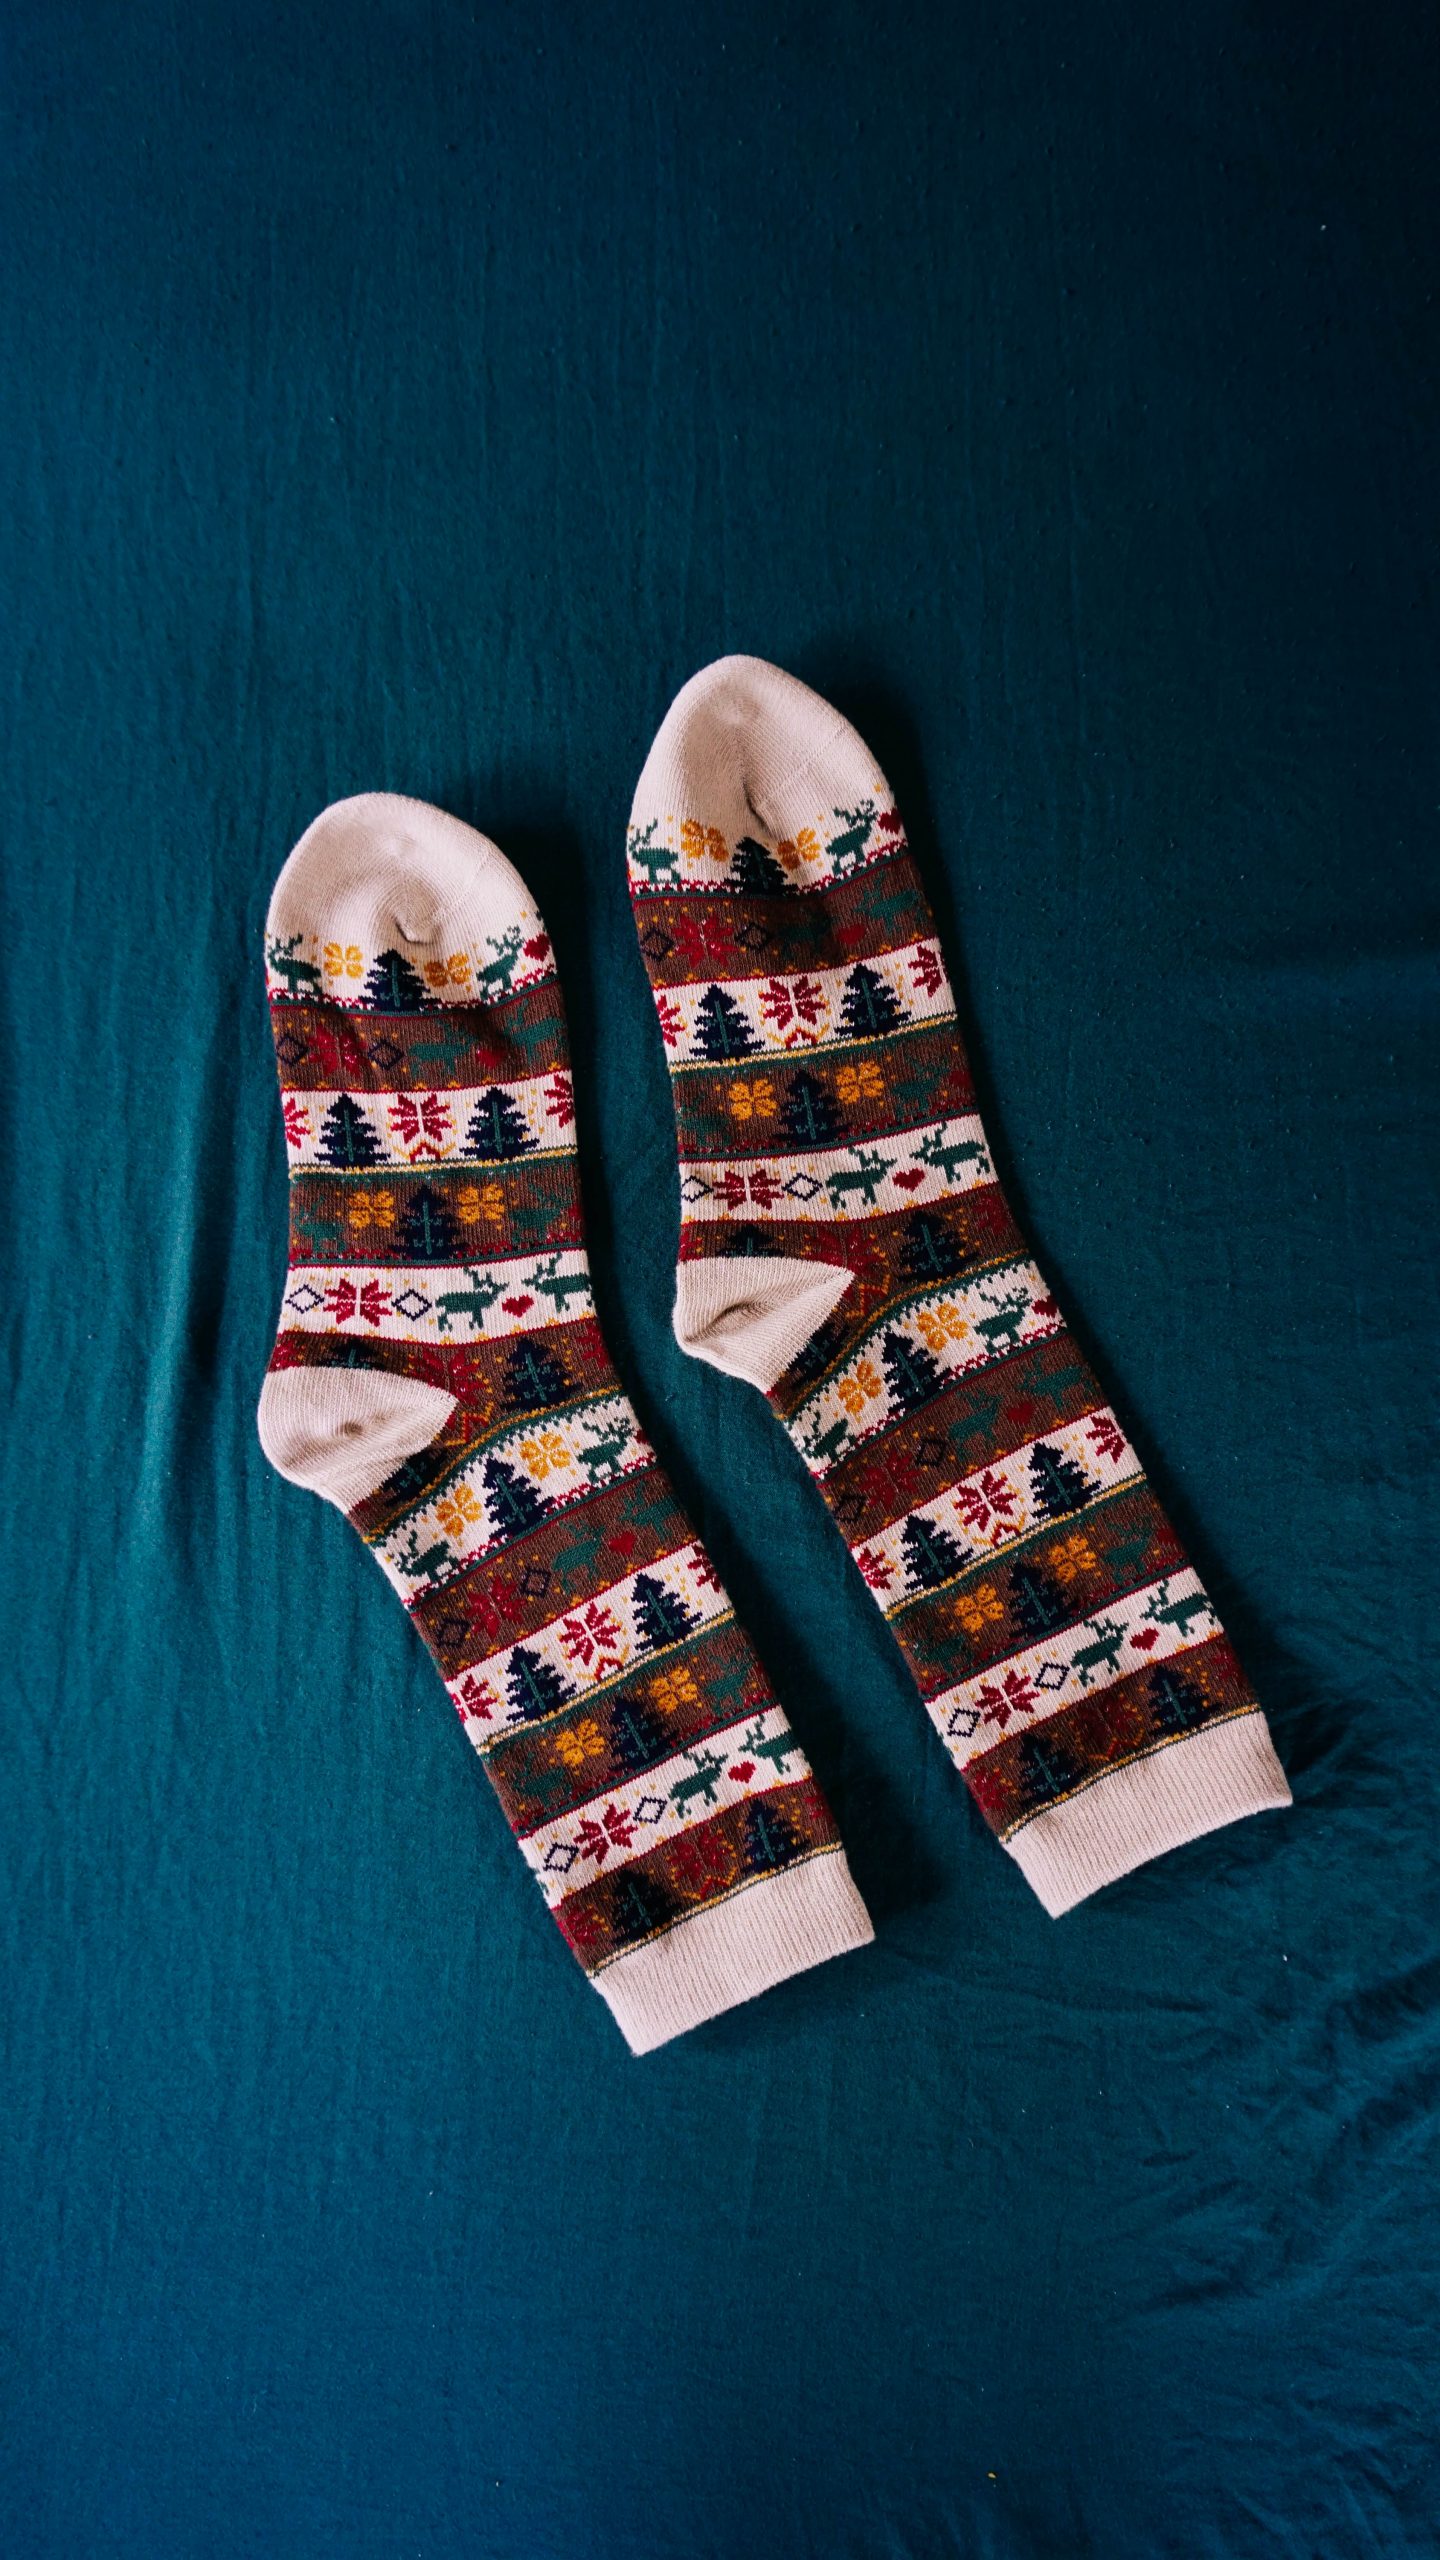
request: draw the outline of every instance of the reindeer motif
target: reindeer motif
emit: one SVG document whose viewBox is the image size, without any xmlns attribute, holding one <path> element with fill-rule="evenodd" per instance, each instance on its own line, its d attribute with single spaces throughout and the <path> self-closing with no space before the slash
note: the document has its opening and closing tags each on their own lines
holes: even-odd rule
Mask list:
<svg viewBox="0 0 1440 2560">
<path fill-rule="evenodd" d="M 1070 1670 L 1079 1674 L 1081 1687 L 1089 1687 L 1092 1673 L 1103 1666 L 1114 1676 L 1118 1676 L 1120 1651 L 1126 1639 L 1127 1630 L 1116 1620 L 1102 1617 L 1088 1622 L 1089 1631 L 1094 1641 L 1078 1648 L 1071 1657 Z"/>
<path fill-rule="evenodd" d="M 766 1738 L 762 1719 L 758 1719 L 744 1735 L 741 1746 L 742 1751 L 754 1759 L 767 1760 L 783 1777 L 789 1758 L 799 1756 L 799 1747 L 792 1734 L 785 1730 Z"/>
<path fill-rule="evenodd" d="M 802 1453 L 813 1468 L 818 1470 L 833 1462 L 837 1458 L 850 1436 L 848 1421 L 842 1415 L 825 1432 L 813 1431 L 801 1442 Z"/>
<path fill-rule="evenodd" d="M 452 1290 L 441 1293 L 436 1298 L 438 1331 L 443 1334 L 450 1330 L 451 1318 L 467 1317 L 476 1330 L 480 1329 L 485 1314 L 502 1296 L 502 1284 L 471 1266 L 463 1266 L 472 1285 L 469 1291 Z"/>
<path fill-rule="evenodd" d="M 692 1753 L 692 1769 L 669 1789 L 669 1801 L 675 1811 L 682 1814 L 697 1799 L 710 1809 L 717 1802 L 717 1782 L 724 1770 L 724 1761 L 712 1751 L 706 1749 Z"/>
<path fill-rule="evenodd" d="M 558 1312 L 562 1315 L 568 1298 L 588 1296 L 590 1289 L 589 1270 L 577 1273 L 563 1274 L 559 1272 L 559 1253 L 550 1255 L 548 1263 L 539 1263 L 529 1276 L 528 1286 L 535 1292 L 550 1299 Z"/>
<path fill-rule="evenodd" d="M 597 1433 L 592 1425 L 587 1425 L 587 1442 L 576 1453 L 591 1483 L 623 1472 L 622 1462 L 631 1445 L 631 1430 L 629 1420 L 622 1417 Z"/>
<path fill-rule="evenodd" d="M 658 820 L 652 818 L 643 829 L 632 828 L 627 839 L 627 851 L 630 862 L 645 874 L 653 891 L 660 877 L 679 876 L 678 856 L 672 848 L 654 843 Z"/>
<path fill-rule="evenodd" d="M 850 1167 L 832 1172 L 824 1178 L 832 1208 L 838 1210 L 849 1194 L 859 1192 L 867 1208 L 874 1205 L 879 1188 L 889 1175 L 892 1168 L 876 1149 L 861 1147 L 852 1151 L 853 1160 Z"/>
<path fill-rule="evenodd" d="M 954 1184 L 962 1166 L 973 1163 L 987 1175 L 991 1169 L 986 1149 L 979 1143 L 957 1140 L 945 1141 L 939 1128 L 926 1133 L 918 1145 L 917 1160 L 944 1174 L 947 1184 Z"/>
<path fill-rule="evenodd" d="M 1214 1614 L 1210 1602 L 1203 1592 L 1185 1595 L 1175 1600 L 1170 1599 L 1167 1576 L 1161 1583 L 1158 1593 L 1153 1595 L 1144 1612 L 1145 1618 L 1160 1626 L 1174 1625 L 1183 1636 L 1188 1636 L 1190 1622 L 1197 1617 L 1208 1618 Z"/>
<path fill-rule="evenodd" d="M 424 1579 L 428 1588 L 434 1588 L 454 1570 L 457 1560 L 449 1546 L 440 1539 L 421 1549 L 419 1530 L 413 1527 L 407 1532 L 407 1545 L 392 1547 L 390 1552 L 395 1565 L 411 1580 Z"/>
<path fill-rule="evenodd" d="M 522 945 L 522 928 L 517 925 L 506 930 L 496 943 L 489 945 L 493 957 L 477 971 L 477 987 L 482 993 L 492 991 L 502 996 L 509 993 Z"/>
<path fill-rule="evenodd" d="M 323 986 L 320 972 L 316 965 L 297 956 L 302 936 L 298 932 L 283 942 L 273 939 L 266 944 L 266 955 L 270 966 L 286 983 L 289 1000 L 295 1001 L 304 993 L 312 992 L 317 998 L 323 996 Z"/>
<path fill-rule="evenodd" d="M 1017 1347 L 1021 1330 L 1030 1311 L 1030 1299 L 1023 1290 L 999 1302 L 985 1300 L 992 1309 L 992 1314 L 975 1320 L 975 1330 L 992 1350 L 1000 1348 L 1013 1349 Z"/>
<path fill-rule="evenodd" d="M 845 830 L 829 841 L 826 849 L 828 857 L 837 869 L 863 853 L 868 843 L 876 813 L 874 799 L 866 799 L 858 809 L 837 808 L 833 814 L 847 822 Z"/>
</svg>

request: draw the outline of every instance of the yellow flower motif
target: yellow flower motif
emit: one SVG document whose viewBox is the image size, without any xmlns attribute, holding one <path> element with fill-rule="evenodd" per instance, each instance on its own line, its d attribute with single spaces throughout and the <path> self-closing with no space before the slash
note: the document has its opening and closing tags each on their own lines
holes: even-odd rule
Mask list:
<svg viewBox="0 0 1440 2560">
<path fill-rule="evenodd" d="M 838 1389 L 841 1401 L 851 1414 L 858 1414 L 866 1403 L 879 1397 L 883 1391 L 883 1383 L 874 1362 L 864 1357 L 850 1375 L 839 1380 Z"/>
<path fill-rule="evenodd" d="M 762 1078 L 749 1085 L 738 1081 L 728 1088 L 727 1097 L 732 1114 L 737 1120 L 745 1121 L 755 1118 L 776 1118 L 778 1110 L 777 1098 L 773 1084 L 768 1078 Z"/>
<path fill-rule="evenodd" d="M 555 1430 L 542 1430 L 537 1436 L 520 1444 L 520 1456 L 528 1471 L 539 1481 L 553 1470 L 557 1471 L 570 1462 L 571 1453 L 563 1437 Z"/>
<path fill-rule="evenodd" d="M 965 1337 L 971 1329 L 951 1301 L 942 1301 L 937 1306 L 921 1310 L 917 1320 L 922 1337 L 930 1349 L 937 1351 L 943 1348 L 947 1340 L 959 1340 Z"/>
<path fill-rule="evenodd" d="M 836 1076 L 837 1093 L 842 1103 L 853 1104 L 865 1100 L 879 1100 L 884 1098 L 886 1088 L 883 1075 L 876 1061 L 867 1060 L 857 1064 L 842 1066 Z"/>
<path fill-rule="evenodd" d="M 682 821 L 680 832 L 681 851 L 693 859 L 707 858 L 720 862 L 728 862 L 730 850 L 727 840 L 717 828 L 704 826 L 692 817 Z"/>
<path fill-rule="evenodd" d="M 651 1684 L 649 1694 L 654 1705 L 663 1712 L 670 1713 L 682 1706 L 696 1703 L 699 1694 L 693 1676 L 684 1668 L 675 1668 L 657 1675 Z"/>
<path fill-rule="evenodd" d="M 959 1595 L 954 1604 L 954 1616 L 971 1637 L 979 1638 L 988 1624 L 1001 1620 L 1005 1614 L 1003 1600 L 992 1585 L 980 1585 L 973 1591 Z"/>
<path fill-rule="evenodd" d="M 603 1755 L 607 1747 L 604 1733 L 593 1719 L 586 1718 L 573 1727 L 552 1736 L 552 1747 L 555 1757 L 573 1770 L 581 1767 L 586 1759 Z"/>
<path fill-rule="evenodd" d="M 799 830 L 795 839 L 779 841 L 775 850 L 783 867 L 792 871 L 798 870 L 806 863 L 818 859 L 821 853 L 820 840 L 814 828 L 806 827 Z"/>
<path fill-rule="evenodd" d="M 485 1222 L 499 1225 L 504 1219 L 504 1195 L 502 1187 L 497 1183 L 492 1182 L 482 1186 L 470 1184 L 460 1190 L 455 1201 L 456 1211 L 463 1225 L 472 1226 Z"/>
<path fill-rule="evenodd" d="M 469 1486 L 462 1483 L 455 1486 L 436 1506 L 436 1517 L 439 1527 L 448 1538 L 457 1539 L 463 1536 L 466 1527 L 483 1517 L 483 1508 L 475 1493 Z"/>
<path fill-rule="evenodd" d="M 370 1224 L 388 1228 L 394 1226 L 396 1213 L 393 1197 L 386 1193 L 361 1190 L 351 1195 L 346 1204 L 346 1214 L 352 1228 L 358 1229 Z"/>
<path fill-rule="evenodd" d="M 438 989 L 450 984 L 464 986 L 470 982 L 471 966 L 468 955 L 463 951 L 450 955 L 447 959 L 426 962 L 424 975 L 431 986 Z"/>
<path fill-rule="evenodd" d="M 1084 1535 L 1077 1533 L 1066 1538 L 1051 1555 L 1050 1562 L 1054 1570 L 1064 1583 L 1073 1583 L 1085 1573 L 1096 1568 L 1097 1559 L 1091 1544 Z"/>
<path fill-rule="evenodd" d="M 358 980 L 363 974 L 363 954 L 355 945 L 342 946 L 334 941 L 324 944 L 322 957 L 324 972 L 328 977 Z"/>
</svg>

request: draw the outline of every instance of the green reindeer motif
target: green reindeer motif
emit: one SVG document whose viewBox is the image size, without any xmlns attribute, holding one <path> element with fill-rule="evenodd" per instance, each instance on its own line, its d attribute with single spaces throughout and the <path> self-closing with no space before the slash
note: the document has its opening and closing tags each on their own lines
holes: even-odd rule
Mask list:
<svg viewBox="0 0 1440 2560">
<path fill-rule="evenodd" d="M 826 850 L 830 860 L 837 870 L 862 854 L 868 843 L 876 812 L 874 799 L 866 799 L 858 809 L 837 808 L 833 815 L 847 822 L 844 831 L 829 841 Z"/>
<path fill-rule="evenodd" d="M 653 891 L 661 877 L 679 876 L 678 856 L 674 849 L 654 842 L 658 820 L 652 818 L 643 829 L 631 828 L 627 840 L 627 851 L 630 861 L 645 874 Z"/>
<path fill-rule="evenodd" d="M 874 1205 L 879 1188 L 892 1170 L 885 1158 L 874 1149 L 861 1147 L 853 1150 L 851 1167 L 832 1172 L 824 1178 L 832 1207 L 838 1210 L 848 1195 L 858 1192 L 867 1207 Z"/>
<path fill-rule="evenodd" d="M 1030 1298 L 1024 1290 L 1001 1301 L 985 1300 L 992 1310 L 991 1315 L 975 1319 L 975 1329 L 991 1350 L 1017 1348 L 1022 1328 L 1030 1311 Z"/>
<path fill-rule="evenodd" d="M 919 1143 L 917 1154 L 918 1161 L 942 1173 L 947 1183 L 953 1185 L 962 1166 L 975 1163 L 986 1175 L 991 1171 L 987 1150 L 979 1143 L 957 1140 L 946 1141 L 939 1128 L 926 1133 Z"/>
<path fill-rule="evenodd" d="M 523 937 L 521 926 L 508 928 L 499 939 L 488 944 L 491 956 L 488 962 L 477 970 L 477 988 L 481 993 L 493 992 L 502 996 L 509 994 L 521 949 Z"/>
<path fill-rule="evenodd" d="M 392 1547 L 390 1553 L 393 1561 L 410 1580 L 424 1579 L 428 1587 L 433 1588 L 445 1580 L 454 1569 L 458 1560 L 448 1545 L 440 1539 L 421 1549 L 419 1529 L 412 1528 L 407 1532 L 407 1544 Z"/>
<path fill-rule="evenodd" d="M 848 1421 L 842 1415 L 824 1432 L 814 1430 L 801 1441 L 802 1452 L 812 1467 L 819 1468 L 829 1464 L 837 1458 L 850 1436 Z"/>
<path fill-rule="evenodd" d="M 758 1719 L 742 1738 L 741 1750 L 753 1758 L 768 1761 L 782 1777 L 790 1758 L 800 1756 L 799 1746 L 790 1732 L 783 1732 L 765 1737 L 763 1719 Z"/>
<path fill-rule="evenodd" d="M 588 1271 L 566 1274 L 559 1273 L 559 1254 L 552 1254 L 547 1263 L 539 1263 L 529 1276 L 528 1285 L 535 1293 L 549 1298 L 559 1313 L 563 1314 L 568 1298 L 589 1296 L 590 1284 Z"/>
<path fill-rule="evenodd" d="M 1088 1621 L 1088 1630 L 1094 1641 L 1078 1648 L 1071 1657 L 1070 1669 L 1079 1674 L 1081 1687 L 1089 1687 L 1092 1673 L 1103 1666 L 1114 1676 L 1119 1676 L 1119 1652 L 1126 1640 L 1127 1630 L 1116 1620 L 1104 1617 Z"/>
<path fill-rule="evenodd" d="M 629 1418 L 621 1417 L 597 1433 L 592 1425 L 586 1425 L 587 1443 L 575 1452 L 591 1484 L 622 1472 L 622 1462 L 630 1448 L 632 1435 Z"/>
<path fill-rule="evenodd" d="M 453 1290 L 440 1293 L 435 1301 L 438 1309 L 437 1328 L 441 1335 L 449 1331 L 452 1318 L 467 1317 L 476 1331 L 480 1329 L 485 1314 L 502 1296 L 502 1284 L 471 1266 L 463 1266 L 472 1285 L 469 1291 Z"/>
<path fill-rule="evenodd" d="M 1152 1596 L 1144 1611 L 1145 1618 L 1160 1626 L 1175 1626 L 1183 1636 L 1188 1636 L 1190 1623 L 1198 1617 L 1207 1618 L 1214 1615 L 1210 1602 L 1203 1592 L 1181 1596 L 1177 1601 L 1169 1597 L 1169 1576 L 1161 1582 L 1158 1593 Z"/>
<path fill-rule="evenodd" d="M 304 992 L 312 992 L 318 998 L 324 995 L 321 974 L 315 965 L 297 956 L 302 937 L 298 932 L 285 941 L 271 940 L 266 945 L 268 963 L 276 974 L 285 980 L 290 1001 L 297 1000 Z"/>
<path fill-rule="evenodd" d="M 690 1771 L 669 1789 L 670 1805 L 678 1812 L 684 1812 L 697 1799 L 710 1809 L 717 1802 L 717 1783 L 724 1770 L 724 1761 L 709 1748 L 691 1753 L 692 1766 Z"/>
</svg>

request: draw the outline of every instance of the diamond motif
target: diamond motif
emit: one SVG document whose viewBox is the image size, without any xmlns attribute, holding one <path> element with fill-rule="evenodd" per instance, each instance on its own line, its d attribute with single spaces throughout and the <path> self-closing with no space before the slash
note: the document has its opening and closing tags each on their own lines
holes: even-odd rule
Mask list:
<svg viewBox="0 0 1440 2560">
<path fill-rule="evenodd" d="M 548 1590 L 552 1577 L 550 1570 L 536 1564 L 529 1564 L 518 1579 L 518 1589 L 524 1597 L 534 1599 L 542 1598 Z"/>
<path fill-rule="evenodd" d="M 639 938 L 642 951 L 646 956 L 657 963 L 670 955 L 675 948 L 673 939 L 657 924 L 649 927 Z"/>
<path fill-rule="evenodd" d="M 558 1841 L 551 1844 L 545 1855 L 543 1866 L 545 1871 L 563 1876 L 569 1872 L 581 1852 L 574 1845 Z"/>
<path fill-rule="evenodd" d="M 281 1065 L 292 1071 L 297 1068 L 308 1053 L 310 1044 L 307 1038 L 292 1029 L 286 1029 L 276 1040 L 276 1053 Z"/>
<path fill-rule="evenodd" d="M 1069 1673 L 1069 1665 L 1053 1660 L 1045 1663 L 1031 1676 L 1035 1687 L 1049 1691 L 1057 1690 L 1064 1685 Z"/>
<path fill-rule="evenodd" d="M 392 1072 L 404 1063 L 404 1051 L 388 1037 L 383 1037 L 367 1045 L 367 1054 L 371 1062 L 385 1072 Z"/>
<path fill-rule="evenodd" d="M 303 1316 L 312 1312 L 324 1303 L 322 1295 L 307 1282 L 288 1295 L 285 1302 L 290 1310 Z"/>
<path fill-rule="evenodd" d="M 668 1810 L 668 1801 L 652 1795 L 647 1795 L 640 1800 L 633 1810 L 631 1818 L 637 1826 L 651 1826 L 660 1820 Z"/>
<path fill-rule="evenodd" d="M 973 1708 L 958 1707 L 952 1711 L 945 1728 L 948 1739 L 967 1739 L 972 1736 L 980 1720 L 979 1711 Z"/>
<path fill-rule="evenodd" d="M 812 1200 L 820 1194 L 823 1187 L 821 1183 L 811 1176 L 803 1174 L 792 1177 L 783 1187 L 787 1196 L 805 1202 Z"/>
<path fill-rule="evenodd" d="M 431 1310 L 432 1302 L 411 1285 L 393 1301 L 395 1310 L 409 1321 L 416 1322 Z"/>
</svg>

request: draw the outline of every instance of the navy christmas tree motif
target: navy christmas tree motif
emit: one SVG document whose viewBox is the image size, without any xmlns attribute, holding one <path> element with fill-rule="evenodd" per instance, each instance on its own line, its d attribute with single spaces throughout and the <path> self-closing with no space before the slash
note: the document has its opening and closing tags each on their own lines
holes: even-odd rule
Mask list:
<svg viewBox="0 0 1440 2560">
<path fill-rule="evenodd" d="M 629 835 L 631 899 L 673 1083 L 682 1199 L 674 1329 L 687 1350 L 762 1389 L 802 1454 L 908 1657 L 930 1716 L 982 1810 L 1051 1912 L 1060 1912 L 1146 1859 L 1223 1822 L 1290 1800 L 1258 1703 L 1096 1380 L 1075 1346 L 995 1177 L 937 933 L 888 788 L 863 739 L 821 698 L 763 661 L 734 657 L 702 671 L 671 705 L 637 787 Z"/>
<path fill-rule="evenodd" d="M 377 794 L 327 811 L 294 851 L 272 897 L 265 952 L 292 1180 L 291 1261 L 259 1424 L 272 1463 L 345 1510 L 409 1610 L 565 1938 L 638 2053 L 871 1934 L 830 1815 L 724 1592 L 620 1388 L 594 1316 L 575 1163 L 568 1052 L 551 945 L 526 889 L 497 848 L 439 812 Z M 721 1055 L 746 1039 L 717 987 L 713 1035 Z M 763 1806 L 774 1823 L 750 1833 L 745 1818 Z"/>
</svg>

